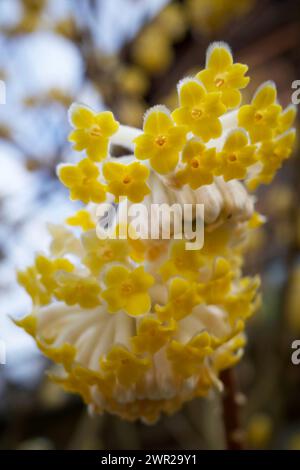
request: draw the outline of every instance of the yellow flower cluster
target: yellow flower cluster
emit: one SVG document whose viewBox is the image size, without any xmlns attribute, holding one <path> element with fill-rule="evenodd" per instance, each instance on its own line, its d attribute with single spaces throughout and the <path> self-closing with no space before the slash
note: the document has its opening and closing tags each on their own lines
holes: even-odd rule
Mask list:
<svg viewBox="0 0 300 470">
<path fill-rule="evenodd" d="M 142 130 L 119 125 L 109 112 L 96 113 L 81 105 L 72 105 L 69 118 L 75 129 L 70 136 L 76 150 L 87 152 L 78 163 L 61 165 L 58 170 L 59 179 L 70 189 L 71 199 L 80 200 L 86 205 L 66 220 L 67 226 L 52 225 L 48 227 L 52 238 L 49 257 L 38 255 L 33 266 L 18 273 L 18 280 L 32 298 L 33 306 L 32 313 L 15 322 L 33 336 L 42 352 L 60 366 L 60 372 L 51 378 L 67 391 L 80 394 L 92 412 L 108 411 L 129 420 L 141 419 L 152 423 L 163 413 L 172 414 L 185 402 L 199 396 L 206 396 L 211 389 L 223 390 L 218 374 L 240 361 L 245 343 L 245 324 L 259 305 L 259 278 L 242 275 L 243 254 L 249 233 L 261 225 L 263 218 L 254 210 L 254 200 L 246 187 L 268 182 L 291 151 L 295 133 L 291 128 L 296 113 L 293 107 L 282 110 L 277 102 L 274 85 L 268 82 L 259 89 L 250 104 L 232 110 L 240 105 L 242 89 L 248 84 L 247 66 L 234 63 L 228 45 L 216 42 L 208 50 L 206 67 L 194 77 L 184 79 L 178 86 L 179 106 L 172 114 L 163 106 L 155 106 L 146 113 Z M 187 235 L 179 239 L 174 222 L 168 240 L 162 234 L 167 221 L 154 211 L 158 236 L 152 236 L 146 229 L 150 212 L 162 203 L 169 208 L 175 202 L 178 206 L 204 204 L 204 246 L 187 250 Z M 144 208 L 145 213 L 139 227 L 117 217 L 97 219 L 102 200 L 122 213 L 124 198 L 130 209 Z M 110 150 L 113 143 L 129 149 L 130 155 L 115 159 Z M 109 237 L 103 237 L 105 224 L 111 229 Z M 192 211 L 189 221 L 193 226 L 196 215 Z"/>
</svg>

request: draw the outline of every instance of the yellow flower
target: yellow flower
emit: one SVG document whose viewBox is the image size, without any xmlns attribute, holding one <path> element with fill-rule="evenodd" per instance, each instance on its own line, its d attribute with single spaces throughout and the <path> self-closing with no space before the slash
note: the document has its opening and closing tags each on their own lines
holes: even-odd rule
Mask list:
<svg viewBox="0 0 300 470">
<path fill-rule="evenodd" d="M 83 262 L 96 277 L 101 270 L 107 263 L 114 262 L 119 262 L 121 263 L 126 262 L 129 251 L 128 241 L 120 239 L 99 239 L 95 230 L 85 232 L 82 237 L 82 241 L 85 251 L 85 255 L 82 260 Z"/>
<path fill-rule="evenodd" d="M 74 149 L 78 151 L 86 150 L 87 156 L 94 161 L 100 161 L 106 157 L 108 153 L 109 138 L 118 130 L 119 125 L 111 112 L 107 111 L 101 112 L 97 114 L 87 107 L 79 104 L 73 104 L 69 111 L 69 115 L 70 121 L 75 130 L 70 133 L 69 140 L 74 143 Z"/>
<path fill-rule="evenodd" d="M 57 284 L 54 275 L 58 271 L 72 272 L 74 268 L 73 264 L 68 260 L 63 258 L 59 258 L 51 260 L 46 257 L 42 255 L 38 255 L 36 258 L 35 263 L 36 268 L 41 281 L 46 288 L 47 288 L 49 292 L 53 291 Z"/>
<path fill-rule="evenodd" d="M 168 359 L 170 360 L 177 374 L 185 378 L 189 377 L 198 373 L 202 366 L 204 358 L 209 355 L 212 354 L 213 350 L 211 346 L 211 338 L 207 332 L 203 332 L 191 339 L 188 343 L 184 344 L 178 341 L 173 340 L 168 347 L 167 354 Z"/>
<path fill-rule="evenodd" d="M 184 277 L 190 280 L 197 280 L 199 276 L 199 270 L 204 264 L 204 260 L 202 256 L 200 251 L 190 250 L 186 250 L 185 244 L 186 242 L 182 240 L 172 242 L 171 247 L 171 253 L 170 257 L 167 261 L 163 263 L 159 271 L 164 281 L 168 280 L 169 278 L 178 276 L 180 277 Z"/>
<path fill-rule="evenodd" d="M 95 278 L 89 277 L 84 277 L 77 274 L 60 272 L 56 274 L 55 279 L 57 282 L 57 286 L 54 291 L 54 293 L 57 299 L 63 301 L 68 305 L 79 305 L 83 308 L 94 308 L 101 304 L 100 295 L 101 290 L 99 284 L 99 283 Z"/>
<path fill-rule="evenodd" d="M 179 320 L 190 314 L 195 306 L 199 304 L 201 301 L 200 297 L 197 294 L 196 288 L 196 284 L 188 281 L 182 278 L 177 278 L 171 280 L 169 287 L 169 298 L 167 304 L 163 306 L 156 305 L 155 309 L 158 315 L 161 320 L 167 320 L 173 317 L 175 320 Z"/>
<path fill-rule="evenodd" d="M 218 166 L 215 149 L 206 149 L 205 145 L 199 140 L 194 138 L 187 143 L 183 150 L 182 161 L 186 164 L 184 168 L 176 173 L 175 180 L 179 185 L 188 184 L 192 189 L 196 189 L 203 185 L 210 184 L 213 182 L 213 178 L 214 172 Z"/>
<path fill-rule="evenodd" d="M 70 196 L 71 200 L 80 200 L 86 204 L 91 201 L 97 203 L 103 202 L 106 197 L 105 187 L 98 181 L 99 173 L 98 167 L 90 160 L 86 158 L 80 161 L 77 165 L 65 164 L 61 165 L 58 169 L 58 177 L 65 186 L 70 189 Z"/>
<path fill-rule="evenodd" d="M 150 159 L 150 163 L 154 170 L 161 174 L 165 174 L 174 170 L 179 160 L 179 154 L 185 143 L 187 129 L 183 126 L 175 126 L 173 121 L 167 108 L 163 106 L 155 106 L 148 111 L 145 116 L 143 130 L 145 132 L 134 140 L 135 146 L 135 155 L 137 159 L 143 160 Z"/>
<path fill-rule="evenodd" d="M 114 345 L 106 358 L 101 360 L 101 368 L 104 373 L 109 376 L 115 377 L 122 386 L 127 387 L 137 382 L 144 374 L 147 370 L 150 364 L 149 359 L 140 358 L 123 347 Z"/>
<path fill-rule="evenodd" d="M 243 278 L 236 284 L 236 293 L 231 293 L 224 299 L 223 303 L 224 309 L 228 312 L 229 316 L 230 324 L 235 325 L 238 319 L 246 319 L 250 317 L 258 307 L 257 302 L 259 302 L 259 296 L 257 296 L 257 291 L 260 285 L 260 280 L 258 276 L 252 278 L 248 277 Z"/>
<path fill-rule="evenodd" d="M 202 84 L 196 79 L 185 79 L 178 86 L 180 107 L 173 111 L 172 116 L 175 122 L 179 125 L 184 125 L 196 136 L 200 137 L 206 142 L 211 139 L 220 137 L 222 130 L 222 126 L 219 118 L 227 109 L 221 101 L 221 92 L 207 92 Z"/>
<path fill-rule="evenodd" d="M 35 267 L 29 267 L 24 271 L 18 271 L 17 276 L 18 283 L 24 288 L 31 298 L 34 305 L 47 305 L 51 299 L 51 295 L 46 288 L 41 282 L 38 278 L 38 274 Z"/>
<path fill-rule="evenodd" d="M 37 255 L 34 266 L 29 267 L 24 271 L 19 271 L 17 275 L 17 279 L 19 283 L 25 289 L 32 299 L 33 304 L 38 305 L 47 305 L 51 300 L 52 293 L 57 284 L 54 278 L 54 275 L 57 271 L 62 270 L 68 272 L 72 271 L 75 267 L 67 260 L 62 258 L 58 258 L 54 260 L 50 260 L 42 255 Z"/>
<path fill-rule="evenodd" d="M 248 66 L 240 63 L 233 63 L 233 58 L 230 50 L 227 44 L 220 42 L 214 42 L 209 48 L 207 52 L 206 65 L 206 69 L 198 73 L 196 76 L 204 85 L 209 92 L 220 92 L 223 104 L 228 108 L 233 108 L 239 106 L 241 99 L 241 94 L 239 90 L 244 88 L 248 85 L 250 78 L 244 76 L 248 69 Z"/>
<path fill-rule="evenodd" d="M 75 237 L 71 231 L 67 229 L 65 225 L 48 224 L 48 230 L 50 234 L 52 239 L 50 245 L 50 251 L 52 256 L 56 257 L 60 257 L 68 253 L 71 253 L 76 255 L 80 255 L 81 249 L 81 244 L 79 239 Z"/>
<path fill-rule="evenodd" d="M 106 162 L 103 167 L 103 174 L 108 184 L 107 188 L 108 192 L 112 193 L 116 198 L 118 200 L 120 196 L 127 196 L 129 200 L 135 203 L 138 203 L 142 201 L 146 195 L 150 193 L 150 189 L 145 182 L 149 175 L 149 170 L 146 166 L 136 162 L 126 165 L 115 162 Z"/>
<path fill-rule="evenodd" d="M 134 40 L 131 54 L 134 62 L 140 66 L 152 75 L 156 75 L 167 69 L 172 61 L 173 56 L 173 52 L 169 37 L 164 32 L 160 26 L 155 24 L 152 24 L 145 28 L 141 35 Z"/>
<path fill-rule="evenodd" d="M 246 105 L 241 107 L 238 113 L 238 124 L 249 132 L 252 143 L 260 142 L 271 139 L 278 124 L 278 118 L 281 111 L 281 106 L 276 103 L 277 94 L 275 85 L 271 82 L 266 82 L 258 88 L 254 96 L 250 105 Z"/>
<path fill-rule="evenodd" d="M 131 341 L 133 345 L 134 349 L 137 353 L 147 353 L 154 354 L 166 344 L 176 329 L 176 323 L 172 319 L 169 323 L 165 324 L 155 318 L 147 317 L 142 320 L 138 327 L 137 331 L 137 335 L 132 337 Z"/>
<path fill-rule="evenodd" d="M 256 145 L 248 145 L 248 138 L 246 132 L 242 129 L 236 129 L 229 134 L 224 144 L 223 149 L 218 155 L 219 165 L 215 175 L 222 175 L 225 181 L 228 181 L 232 179 L 242 179 L 246 177 L 248 167 L 252 165 L 257 161 L 256 153 Z"/>
<path fill-rule="evenodd" d="M 108 288 L 102 294 L 103 298 L 107 301 L 109 312 L 113 313 L 119 310 L 125 310 L 130 316 L 136 316 L 148 313 L 151 306 L 151 299 L 148 290 L 154 283 L 154 278 L 149 273 L 145 272 L 144 267 L 139 267 L 131 271 L 123 266 L 114 266 L 106 273 L 105 282 Z"/>
<path fill-rule="evenodd" d="M 247 187 L 253 191 L 260 183 L 268 184 L 272 181 L 277 171 L 281 166 L 283 161 L 288 158 L 291 154 L 295 140 L 296 134 L 295 130 L 291 129 L 273 140 L 266 141 L 262 143 L 257 153 L 258 161 L 261 163 L 262 167 L 259 173 L 252 178 L 247 183 Z"/>
<path fill-rule="evenodd" d="M 218 258 L 215 262 L 213 269 L 212 275 L 210 280 L 203 283 L 198 283 L 197 288 L 197 292 L 201 299 L 203 299 L 203 302 L 209 305 L 212 304 L 217 304 L 221 303 L 229 292 L 231 287 L 231 283 L 233 276 L 229 262 L 223 258 Z"/>
<path fill-rule="evenodd" d="M 292 104 L 291 104 L 285 108 L 279 116 L 278 119 L 278 126 L 276 129 L 276 135 L 282 134 L 288 130 L 293 126 L 296 117 L 297 111 L 296 106 Z"/>
<path fill-rule="evenodd" d="M 89 212 L 83 209 L 77 211 L 74 215 L 69 217 L 66 219 L 66 223 L 71 226 L 77 226 L 81 227 L 84 231 L 90 230 L 95 228 L 95 224 L 93 221 Z"/>
</svg>

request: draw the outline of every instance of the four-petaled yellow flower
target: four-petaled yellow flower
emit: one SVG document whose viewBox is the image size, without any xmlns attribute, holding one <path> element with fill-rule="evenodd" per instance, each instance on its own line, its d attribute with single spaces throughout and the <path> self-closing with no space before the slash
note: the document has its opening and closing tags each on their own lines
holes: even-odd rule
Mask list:
<svg viewBox="0 0 300 470">
<path fill-rule="evenodd" d="M 241 94 L 239 90 L 245 88 L 249 82 L 249 77 L 244 76 L 248 69 L 247 65 L 236 63 L 234 64 L 231 52 L 228 46 L 223 43 L 216 42 L 210 46 L 207 52 L 206 69 L 198 73 L 196 77 L 201 81 L 209 92 L 220 92 L 222 101 L 226 108 L 234 108 L 240 105 L 241 99 Z"/>
<path fill-rule="evenodd" d="M 91 230 L 82 235 L 82 243 L 85 251 L 85 255 L 82 260 L 83 262 L 95 276 L 99 275 L 100 270 L 108 263 L 113 262 L 125 263 L 127 261 L 127 257 L 129 253 L 129 246 L 127 240 L 117 239 L 99 239 L 95 230 Z"/>
<path fill-rule="evenodd" d="M 50 302 L 53 290 L 57 284 L 54 277 L 55 273 L 60 270 L 68 272 L 71 272 L 74 268 L 73 264 L 65 258 L 58 258 L 51 260 L 42 255 L 38 255 L 33 266 L 29 267 L 24 271 L 19 271 L 17 275 L 18 282 L 23 286 L 32 299 L 34 305 L 45 305 Z"/>
<path fill-rule="evenodd" d="M 173 111 L 172 116 L 175 122 L 179 125 L 185 125 L 194 135 L 202 138 L 206 143 L 209 139 L 220 137 L 222 130 L 222 126 L 219 117 L 227 110 L 221 99 L 221 92 L 207 92 L 202 84 L 196 79 L 184 79 L 179 85 L 178 91 L 180 107 Z"/>
<path fill-rule="evenodd" d="M 176 323 L 172 320 L 165 324 L 155 318 L 148 317 L 141 320 L 137 330 L 137 335 L 131 339 L 134 349 L 138 353 L 147 353 L 154 354 L 166 344 L 176 329 Z"/>
<path fill-rule="evenodd" d="M 35 260 L 35 266 L 39 275 L 41 281 L 50 293 L 56 286 L 55 273 L 58 271 L 73 272 L 74 266 L 69 260 L 62 258 L 50 259 L 43 255 L 38 255 Z"/>
<path fill-rule="evenodd" d="M 214 148 L 210 149 L 206 149 L 205 145 L 200 141 L 198 139 L 194 138 L 187 143 L 183 150 L 182 157 L 182 161 L 186 163 L 185 167 L 177 172 L 175 176 L 176 184 L 178 183 L 179 185 L 188 184 L 192 189 L 196 189 L 203 185 L 211 184 L 213 181 L 214 172 L 218 166 L 218 162 L 216 156 L 216 151 Z"/>
<path fill-rule="evenodd" d="M 108 183 L 107 190 L 115 196 L 118 202 L 120 196 L 127 196 L 129 200 L 135 203 L 138 203 L 142 201 L 146 195 L 150 193 L 150 189 L 145 181 L 146 181 L 149 175 L 149 169 L 144 165 L 137 162 L 134 162 L 128 165 L 115 162 L 108 162 L 103 165 L 103 175 Z"/>
<path fill-rule="evenodd" d="M 58 286 L 54 289 L 54 293 L 57 299 L 63 301 L 68 305 L 79 305 L 83 308 L 94 308 L 101 304 L 100 294 L 101 290 L 98 280 L 96 278 L 83 276 L 73 273 L 59 272 L 54 276 Z"/>
<path fill-rule="evenodd" d="M 212 275 L 210 279 L 204 283 L 197 283 L 197 292 L 200 297 L 204 303 L 209 305 L 213 303 L 216 304 L 222 303 L 229 292 L 231 288 L 232 278 L 233 280 L 234 275 L 231 269 L 230 263 L 226 259 L 222 258 L 218 258 L 215 262 L 213 269 Z"/>
<path fill-rule="evenodd" d="M 122 310 L 126 311 L 130 316 L 136 316 L 148 313 L 151 306 L 151 299 L 148 291 L 154 282 L 153 276 L 146 272 L 142 266 L 131 271 L 124 266 L 114 266 L 105 274 L 105 282 L 108 288 L 103 292 L 102 297 L 107 301 L 108 307 L 108 312 L 113 313 Z"/>
<path fill-rule="evenodd" d="M 276 135 L 278 135 L 282 134 L 290 129 L 293 125 L 296 117 L 297 111 L 296 106 L 292 104 L 290 104 L 285 108 L 279 116 L 278 121 L 278 126 L 276 129 Z"/>
<path fill-rule="evenodd" d="M 101 112 L 97 114 L 87 107 L 79 104 L 73 104 L 70 109 L 69 114 L 70 121 L 75 130 L 70 133 L 69 140 L 74 143 L 73 148 L 78 151 L 86 150 L 86 153 L 89 158 L 95 161 L 100 161 L 105 158 L 108 154 L 109 138 L 119 129 L 119 123 L 114 118 L 113 114 L 108 111 Z"/>
<path fill-rule="evenodd" d="M 257 90 L 252 100 L 250 105 L 245 105 L 241 107 L 238 113 L 238 125 L 248 130 L 252 143 L 260 142 L 271 139 L 278 124 L 278 120 L 282 107 L 276 103 L 277 94 L 275 85 L 271 82 L 266 82 Z"/>
<path fill-rule="evenodd" d="M 185 143 L 187 129 L 182 125 L 176 127 L 167 108 L 163 106 L 155 106 L 148 111 L 145 116 L 143 130 L 145 132 L 134 140 L 135 146 L 135 155 L 137 159 L 142 160 L 149 159 L 151 165 L 154 170 L 161 174 L 167 174 L 174 170 L 179 160 L 179 155 Z"/>
<path fill-rule="evenodd" d="M 61 165 L 58 169 L 58 177 L 65 186 L 70 189 L 70 196 L 71 200 L 80 200 L 86 204 L 91 201 L 97 203 L 103 202 L 106 198 L 106 193 L 105 188 L 98 180 L 99 175 L 100 173 L 98 167 L 92 161 L 87 158 L 85 158 L 76 165 L 66 164 Z"/>
<path fill-rule="evenodd" d="M 94 229 L 96 224 L 95 223 L 92 219 L 92 218 L 90 214 L 87 210 L 82 209 L 77 211 L 74 215 L 69 217 L 66 219 L 66 223 L 71 226 L 76 226 L 80 227 L 85 231 L 89 230 Z"/>
<path fill-rule="evenodd" d="M 256 150 L 256 145 L 249 145 L 247 133 L 242 129 L 236 129 L 230 133 L 226 139 L 222 150 L 218 155 L 219 166 L 215 174 L 218 175 L 222 175 L 225 181 L 228 181 L 234 179 L 242 179 L 246 177 L 247 169 L 257 161 Z"/>
<path fill-rule="evenodd" d="M 199 276 L 199 270 L 203 267 L 204 263 L 204 259 L 201 254 L 201 251 L 190 250 L 186 250 L 185 244 L 186 242 L 182 240 L 172 242 L 171 247 L 171 253 L 170 257 L 167 261 L 163 263 L 159 271 L 164 281 L 177 276 L 184 277 L 189 280 L 197 280 Z"/>
<path fill-rule="evenodd" d="M 203 332 L 191 339 L 188 343 L 184 344 L 178 341 L 172 341 L 168 347 L 167 354 L 168 358 L 172 363 L 177 373 L 183 377 L 189 377 L 197 373 L 202 367 L 203 361 L 206 356 L 212 354 L 213 350 L 211 346 L 212 342 L 210 336 L 207 332 Z"/>
<path fill-rule="evenodd" d="M 180 320 L 191 313 L 194 307 L 200 303 L 201 303 L 201 298 L 197 294 L 196 288 L 197 284 L 196 283 L 192 283 L 183 278 L 178 277 L 171 280 L 169 287 L 169 298 L 167 304 L 163 306 L 156 305 L 155 308 L 159 318 L 162 320 L 168 320 L 172 318 L 176 320 Z"/>
<path fill-rule="evenodd" d="M 127 387 L 137 382 L 140 377 L 145 373 L 150 365 L 149 359 L 137 357 L 135 354 L 129 351 L 124 347 L 115 345 L 108 354 L 105 359 L 101 360 L 101 368 L 104 373 L 109 376 L 115 377 L 122 386 Z"/>
<path fill-rule="evenodd" d="M 283 161 L 289 157 L 292 151 L 296 135 L 295 129 L 292 129 L 274 139 L 263 142 L 257 152 L 258 160 L 261 164 L 261 171 L 247 182 L 247 187 L 253 191 L 260 183 L 268 184 L 272 181 L 276 172 L 281 166 Z"/>
</svg>

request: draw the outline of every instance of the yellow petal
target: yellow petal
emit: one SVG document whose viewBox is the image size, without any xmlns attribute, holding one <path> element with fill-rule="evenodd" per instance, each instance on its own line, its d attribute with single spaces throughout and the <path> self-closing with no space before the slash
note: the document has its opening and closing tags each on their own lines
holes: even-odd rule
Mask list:
<svg viewBox="0 0 300 470">
<path fill-rule="evenodd" d="M 263 109 L 274 103 L 276 99 L 277 95 L 276 86 L 271 82 L 266 82 L 266 83 L 259 87 L 254 96 L 252 100 L 252 104 L 258 109 Z"/>
<path fill-rule="evenodd" d="M 204 88 L 201 83 L 194 79 L 185 79 L 179 86 L 179 97 L 180 105 L 184 107 L 193 108 L 202 103 L 205 96 L 206 92 Z"/>
<path fill-rule="evenodd" d="M 232 131 L 227 138 L 225 143 L 224 146 L 224 150 L 229 152 L 233 152 L 238 150 L 247 145 L 248 141 L 248 138 L 246 132 L 242 130 L 237 129 L 237 130 Z"/>
<path fill-rule="evenodd" d="M 233 60 L 231 52 L 228 44 L 215 42 L 209 47 L 207 52 L 206 67 L 212 69 L 216 72 L 223 72 L 233 64 Z"/>
<path fill-rule="evenodd" d="M 144 121 L 144 129 L 145 133 L 155 136 L 166 133 L 168 132 L 169 128 L 173 126 L 173 123 L 169 112 L 166 107 L 160 106 L 156 106 L 147 111 Z"/>
<path fill-rule="evenodd" d="M 83 129 L 91 127 L 94 122 L 95 114 L 92 110 L 85 106 L 81 105 L 75 103 L 75 104 L 71 105 L 69 112 L 69 116 L 71 124 L 76 128 Z"/>
<path fill-rule="evenodd" d="M 119 123 L 115 120 L 113 113 L 109 111 L 105 111 L 98 114 L 97 114 L 95 118 L 98 125 L 100 126 L 101 132 L 105 137 L 109 137 L 113 135 L 117 131 L 119 127 Z"/>
</svg>

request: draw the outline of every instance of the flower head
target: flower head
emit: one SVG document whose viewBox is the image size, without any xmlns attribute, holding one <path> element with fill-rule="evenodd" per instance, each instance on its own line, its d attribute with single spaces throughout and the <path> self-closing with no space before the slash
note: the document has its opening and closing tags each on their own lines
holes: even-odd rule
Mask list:
<svg viewBox="0 0 300 470">
<path fill-rule="evenodd" d="M 103 174 L 108 184 L 107 188 L 108 192 L 112 193 L 116 198 L 118 200 L 120 196 L 127 196 L 130 201 L 137 203 L 142 201 L 146 195 L 150 193 L 150 188 L 147 186 L 146 181 L 149 175 L 149 171 L 146 166 L 137 162 L 134 162 L 128 165 L 115 162 L 106 162 L 103 167 Z"/>
<path fill-rule="evenodd" d="M 175 169 L 179 160 L 179 154 L 183 147 L 186 140 L 186 134 L 187 130 L 183 125 L 175 126 L 168 109 L 163 106 L 155 106 L 148 111 L 145 116 L 143 129 L 144 133 L 135 139 L 135 157 L 140 160 L 145 160 L 149 159 L 151 165 L 154 170 L 161 174 L 169 173 Z"/>
<path fill-rule="evenodd" d="M 92 201 L 97 203 L 105 201 L 106 195 L 105 188 L 98 180 L 100 173 L 98 167 L 90 160 L 86 158 L 80 161 L 77 165 L 65 164 L 61 165 L 58 170 L 58 177 L 65 186 L 70 189 L 70 198 L 73 200 L 80 200 L 85 203 Z"/>
<path fill-rule="evenodd" d="M 178 86 L 179 99 L 180 107 L 173 111 L 172 116 L 175 122 L 179 125 L 183 125 L 187 126 L 188 130 L 196 136 L 201 137 L 205 143 L 210 139 L 220 137 L 222 130 L 222 126 L 219 117 L 227 110 L 221 99 L 221 93 L 217 92 L 207 92 L 203 85 L 196 79 L 185 79 Z"/>
<path fill-rule="evenodd" d="M 68 226 L 51 225 L 50 257 L 38 255 L 33 266 L 18 274 L 19 281 L 32 298 L 32 313 L 16 323 L 34 337 L 40 350 L 58 365 L 59 373 L 51 378 L 67 391 L 80 394 L 91 410 L 99 414 L 105 411 L 129 420 L 141 419 L 153 423 L 162 413 L 173 414 L 185 402 L 199 396 L 206 396 L 215 385 L 220 383 L 220 371 L 235 365 L 242 356 L 246 340 L 244 331 L 248 320 L 260 306 L 259 279 L 242 274 L 243 256 L 249 234 L 265 220 L 254 208 L 255 198 L 246 190 L 271 181 L 283 161 L 290 156 L 295 138 L 295 130 L 291 129 L 295 116 L 295 108 L 290 106 L 283 110 L 276 102 L 276 92 L 273 83 L 266 83 L 258 90 L 250 104 L 222 116 L 227 109 L 239 105 L 240 91 L 247 83 L 246 66 L 234 63 L 229 48 L 222 43 L 216 43 L 208 51 L 206 69 L 193 78 L 184 79 L 179 85 L 179 106 L 172 114 L 163 106 L 154 107 L 146 113 L 142 130 L 122 125 L 111 141 L 132 153 L 117 159 L 109 153 L 110 138 L 119 126 L 110 113 L 97 114 L 83 106 L 74 105 L 69 113 L 75 129 L 71 136 L 77 151 L 86 150 L 88 156 L 75 165 L 62 165 L 58 171 L 60 179 L 70 190 L 71 198 L 81 200 L 86 206 L 67 219 Z M 198 235 L 199 228 L 195 204 L 204 204 L 204 243 L 201 249 L 188 250 L 186 224 Z M 113 208 L 112 217 L 97 218 L 103 200 Z M 144 209 L 142 219 L 132 221 L 136 208 Z M 172 212 L 172 221 L 161 209 L 162 204 Z M 122 212 L 125 206 L 129 207 L 130 224 Z M 189 203 L 193 209 L 187 214 L 183 209 Z"/>
<path fill-rule="evenodd" d="M 107 111 L 96 113 L 87 107 L 79 104 L 75 104 L 70 107 L 69 115 L 70 121 L 75 130 L 70 133 L 69 140 L 74 143 L 74 149 L 78 151 L 86 150 L 87 156 L 94 161 L 100 161 L 107 157 L 108 152 L 109 138 L 118 131 L 119 124 L 114 118 L 111 112 Z"/>
</svg>

